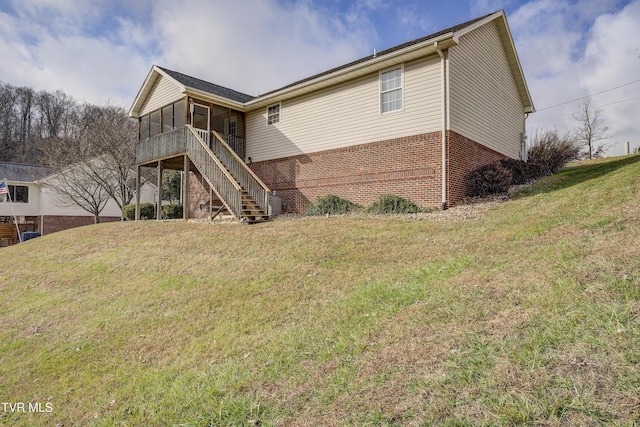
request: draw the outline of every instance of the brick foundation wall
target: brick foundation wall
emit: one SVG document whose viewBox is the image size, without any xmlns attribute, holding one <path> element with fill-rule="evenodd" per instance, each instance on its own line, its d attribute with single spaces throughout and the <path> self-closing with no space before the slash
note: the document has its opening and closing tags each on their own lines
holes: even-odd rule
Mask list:
<svg viewBox="0 0 640 427">
<path fill-rule="evenodd" d="M 448 140 L 447 147 L 447 171 L 448 178 L 447 195 L 448 207 L 454 204 L 465 198 L 466 188 L 465 177 L 472 170 L 479 167 L 507 157 L 476 142 L 449 130 L 447 133 Z"/>
<path fill-rule="evenodd" d="M 442 174 L 441 142 L 440 131 L 338 149 L 253 163 L 249 165 L 263 181 L 283 199 L 283 212 L 304 213 L 307 206 L 321 196 L 334 194 L 363 205 L 369 204 L 382 195 L 390 193 L 407 198 L 422 207 L 441 207 L 442 201 Z M 466 189 L 465 176 L 474 168 L 508 157 L 454 132 L 447 131 L 447 208 L 465 198 Z"/>
<path fill-rule="evenodd" d="M 46 215 L 43 219 L 43 230 L 40 231 L 42 235 L 77 227 L 94 224 L 94 218 L 91 216 L 60 216 Z M 100 222 L 102 223 L 120 221 L 121 217 L 100 216 Z M 40 227 L 40 222 L 38 222 L 38 227 Z"/>
<path fill-rule="evenodd" d="M 253 163 L 249 165 L 271 190 L 275 190 L 283 202 L 283 212 L 303 213 L 308 205 L 314 202 L 320 196 L 335 194 L 365 206 L 382 195 L 390 193 L 407 198 L 420 206 L 439 206 L 441 198 L 441 141 L 439 132 L 434 132 L 338 149 Z"/>
</svg>

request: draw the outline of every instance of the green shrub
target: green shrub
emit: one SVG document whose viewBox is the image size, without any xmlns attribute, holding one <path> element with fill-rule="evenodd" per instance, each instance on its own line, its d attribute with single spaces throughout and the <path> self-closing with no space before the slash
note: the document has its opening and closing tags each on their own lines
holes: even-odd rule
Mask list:
<svg viewBox="0 0 640 427">
<path fill-rule="evenodd" d="M 335 195 L 330 194 L 330 195 L 319 197 L 314 204 L 310 205 L 307 209 L 307 215 L 312 216 L 316 216 L 330 214 L 343 214 L 359 210 L 362 207 L 348 200 Z"/>
<path fill-rule="evenodd" d="M 176 204 L 169 204 L 162 207 L 162 218 L 169 219 L 178 219 L 183 218 L 183 209 L 182 205 Z"/>
<path fill-rule="evenodd" d="M 134 220 L 135 218 L 135 204 L 127 204 L 122 207 L 122 214 L 126 221 L 127 220 Z"/>
<path fill-rule="evenodd" d="M 411 201 L 405 198 L 391 194 L 387 194 L 382 196 L 376 201 L 371 204 L 367 209 L 367 212 L 377 214 L 389 214 L 412 213 L 420 212 L 420 208 Z"/>
<path fill-rule="evenodd" d="M 146 202 L 148 203 L 141 203 L 140 208 L 140 219 L 155 219 L 155 208 L 154 204 Z M 123 217 L 127 220 L 135 220 L 135 204 L 129 204 L 122 207 L 122 213 Z"/>
<path fill-rule="evenodd" d="M 156 212 L 155 205 L 151 203 L 147 202 L 148 203 L 141 203 L 140 208 L 140 218 L 143 219 L 155 219 L 156 217 Z"/>
<path fill-rule="evenodd" d="M 518 185 L 525 184 L 528 180 L 527 167 L 527 163 L 523 161 L 515 159 L 509 158 L 499 160 L 499 165 L 510 172 L 512 176 L 512 185 Z"/>
<path fill-rule="evenodd" d="M 477 196 L 484 197 L 492 194 L 496 194 L 506 192 L 509 188 L 513 181 L 512 173 L 501 165 L 498 161 L 475 169 L 468 174 L 466 178 L 467 196 L 475 197 Z"/>
</svg>

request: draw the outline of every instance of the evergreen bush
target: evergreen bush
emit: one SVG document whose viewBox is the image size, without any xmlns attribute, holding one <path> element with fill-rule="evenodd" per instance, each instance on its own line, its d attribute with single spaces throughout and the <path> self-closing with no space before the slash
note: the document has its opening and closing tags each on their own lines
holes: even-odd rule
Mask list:
<svg viewBox="0 0 640 427">
<path fill-rule="evenodd" d="M 420 211 L 420 208 L 411 201 L 405 198 L 391 194 L 382 195 L 382 196 L 367 208 L 367 212 L 377 214 L 389 214 L 412 213 L 416 213 Z"/>
<path fill-rule="evenodd" d="M 162 219 L 178 219 L 183 218 L 183 206 L 178 204 L 169 204 L 162 207 Z"/>
<path fill-rule="evenodd" d="M 155 208 L 154 204 L 146 202 L 148 203 L 141 203 L 140 208 L 140 219 L 155 219 Z M 135 220 L 135 204 L 130 204 L 123 206 L 122 211 L 123 217 L 127 220 Z"/>
<path fill-rule="evenodd" d="M 135 204 L 127 204 L 122 207 L 122 214 L 126 221 L 127 220 L 134 220 L 135 218 Z"/>
<path fill-rule="evenodd" d="M 319 197 L 316 202 L 308 207 L 306 213 L 310 216 L 317 216 L 329 214 L 332 215 L 339 214 L 343 214 L 359 210 L 362 207 L 346 199 L 340 197 L 336 195 L 330 194 L 330 195 Z"/>
<path fill-rule="evenodd" d="M 512 173 L 498 162 L 495 162 L 475 169 L 468 174 L 466 178 L 467 196 L 474 197 L 485 197 L 491 194 L 497 194 L 507 192 L 513 181 Z"/>
</svg>

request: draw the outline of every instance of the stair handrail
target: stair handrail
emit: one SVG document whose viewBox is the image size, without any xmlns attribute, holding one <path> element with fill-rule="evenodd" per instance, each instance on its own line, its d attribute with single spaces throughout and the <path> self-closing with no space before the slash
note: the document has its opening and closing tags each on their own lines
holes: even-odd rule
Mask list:
<svg viewBox="0 0 640 427">
<path fill-rule="evenodd" d="M 223 186 L 223 183 L 211 182 L 214 178 L 204 171 L 205 165 L 197 164 L 198 159 L 194 159 L 194 155 L 190 155 L 191 159 L 211 186 L 225 206 L 239 219 L 242 214 L 242 188 L 231 174 L 227 170 L 226 168 L 213 152 L 202 139 L 194 130 L 191 125 L 186 125 L 194 139 L 200 144 L 193 145 L 194 151 L 198 149 L 203 151 L 215 164 L 222 175 L 226 178 L 227 184 L 230 184 L 234 190 L 232 194 L 224 191 L 227 186 Z M 186 146 L 187 152 L 191 151 L 192 145 L 189 138 L 186 138 Z M 235 198 L 232 208 L 231 199 Z"/>
<path fill-rule="evenodd" d="M 243 180 L 241 176 L 236 176 L 234 177 L 240 181 L 240 184 L 258 204 L 265 213 L 265 214 L 269 215 L 269 195 L 271 191 L 268 187 L 257 175 L 251 168 L 247 166 L 243 160 L 238 155 L 227 143 L 221 135 L 212 129 L 212 133 L 216 139 L 225 150 L 237 167 L 238 170 L 246 172 L 248 175 L 249 180 L 247 181 Z M 227 165 L 231 170 L 231 165 Z M 251 178 L 253 178 L 253 182 L 251 182 Z"/>
</svg>

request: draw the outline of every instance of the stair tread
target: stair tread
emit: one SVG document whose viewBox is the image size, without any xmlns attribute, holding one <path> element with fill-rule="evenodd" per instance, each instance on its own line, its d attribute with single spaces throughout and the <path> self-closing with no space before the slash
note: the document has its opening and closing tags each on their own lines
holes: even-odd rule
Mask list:
<svg viewBox="0 0 640 427">
<path fill-rule="evenodd" d="M 265 221 L 269 220 L 268 211 L 261 207 L 258 203 L 249 193 L 226 165 L 216 156 L 218 163 L 216 161 L 215 168 L 221 171 L 219 164 L 237 184 L 240 189 L 241 203 L 241 210 L 237 216 L 246 219 L 249 223 Z M 214 187 L 212 180 L 202 172 L 203 169 L 199 166 L 197 162 L 192 158 L 193 163 L 201 172 L 210 183 L 211 186 Z M 214 162 L 212 158 L 205 157 L 203 160 L 205 163 Z M 214 167 L 210 164 L 201 166 L 205 166 Z M 248 168 L 245 164 L 244 167 Z"/>
</svg>

